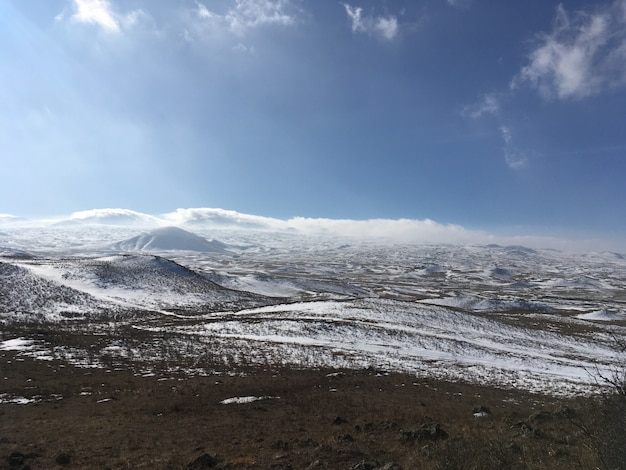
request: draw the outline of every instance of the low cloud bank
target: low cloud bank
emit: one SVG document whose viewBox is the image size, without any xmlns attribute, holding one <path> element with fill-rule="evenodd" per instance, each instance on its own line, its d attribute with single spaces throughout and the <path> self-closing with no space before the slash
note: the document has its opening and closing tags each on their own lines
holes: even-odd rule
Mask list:
<svg viewBox="0 0 626 470">
<path fill-rule="evenodd" d="M 288 231 L 310 235 L 323 235 L 364 239 L 387 239 L 402 242 L 471 243 L 489 236 L 480 232 L 469 231 L 458 225 L 444 225 L 428 219 L 423 220 L 407 219 L 375 219 L 363 220 L 316 218 L 295 217 L 286 220 L 240 213 L 221 209 L 207 208 L 195 208 L 191 209 L 179 209 L 174 212 L 162 215 L 162 219 L 171 225 L 198 226 L 255 229 L 274 231 Z"/>
<path fill-rule="evenodd" d="M 355 239 L 402 243 L 469 244 L 484 245 L 490 244 L 509 245 L 519 245 L 535 248 L 549 248 L 570 251 L 624 251 L 624 244 L 600 239 L 573 239 L 528 235 L 518 235 L 512 236 L 492 234 L 484 231 L 468 229 L 460 225 L 439 223 L 429 219 L 373 219 L 363 220 L 293 217 L 286 220 L 242 213 L 216 208 L 182 208 L 170 213 L 158 215 L 151 215 L 126 209 L 98 209 L 76 212 L 67 218 L 43 221 L 28 221 L 11 216 L 0 215 L 0 225 L 5 226 L 15 223 L 31 225 L 41 223 L 65 226 L 96 225 L 133 226 L 144 229 L 171 226 L 185 227 L 190 230 L 199 229 L 228 229 L 255 230 L 296 233 L 315 236 L 347 237 Z"/>
</svg>

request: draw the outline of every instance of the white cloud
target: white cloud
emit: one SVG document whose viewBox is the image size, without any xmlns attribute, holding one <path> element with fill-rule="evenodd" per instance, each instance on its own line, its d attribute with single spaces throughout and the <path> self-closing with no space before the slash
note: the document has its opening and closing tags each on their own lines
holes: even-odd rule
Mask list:
<svg viewBox="0 0 626 470">
<path fill-rule="evenodd" d="M 108 0 L 73 0 L 74 13 L 70 16 L 70 20 L 78 23 L 93 24 L 110 33 L 119 33 L 123 30 L 132 28 L 141 21 L 141 19 L 147 17 L 146 13 L 141 10 L 134 10 L 126 14 L 120 13 L 115 11 Z M 65 11 L 55 17 L 55 21 L 62 21 L 65 17 Z"/>
<path fill-rule="evenodd" d="M 133 224 L 142 225 L 154 225 L 159 223 L 161 220 L 150 215 L 126 209 L 109 208 L 97 209 L 75 212 L 71 214 L 70 219 L 73 222 L 77 222 L 101 224 L 124 225 L 129 225 Z"/>
<path fill-rule="evenodd" d="M 398 25 L 397 18 L 392 16 L 387 17 L 379 17 L 375 19 L 374 28 L 376 31 L 386 39 L 389 40 L 393 39 L 398 33 Z"/>
<path fill-rule="evenodd" d="M 294 24 L 296 20 L 295 8 L 292 4 L 290 0 L 235 0 L 235 4 L 224 13 L 220 14 L 210 10 L 203 4 L 197 1 L 197 7 L 196 14 L 199 19 L 210 24 L 211 26 L 222 27 L 236 34 L 241 35 L 250 29 L 262 26 L 271 25 L 288 26 Z"/>
<path fill-rule="evenodd" d="M 176 225 L 256 229 L 274 231 L 285 231 L 310 235 L 320 235 L 350 237 L 360 239 L 383 239 L 397 242 L 452 243 L 472 243 L 484 239 L 486 243 L 493 243 L 487 234 L 468 230 L 458 225 L 438 223 L 429 219 L 420 220 L 412 219 L 377 219 L 361 220 L 296 217 L 286 220 L 240 213 L 235 211 L 212 208 L 192 208 L 188 209 L 178 209 L 174 212 L 160 216 L 162 224 Z"/>
<path fill-rule="evenodd" d="M 120 24 L 112 10 L 110 3 L 106 0 L 74 0 L 75 12 L 72 16 L 72 20 L 83 23 L 88 23 L 95 24 L 108 31 L 115 32 L 120 32 Z"/>
<path fill-rule="evenodd" d="M 203 19 L 214 19 L 219 17 L 219 15 L 217 15 L 208 10 L 205 5 L 202 4 L 198 2 L 196 2 L 197 6 L 197 11 L 198 17 L 202 18 Z"/>
<path fill-rule="evenodd" d="M 476 103 L 471 105 L 465 106 L 461 112 L 462 115 L 474 119 L 476 119 L 486 114 L 496 114 L 500 108 L 500 101 L 495 93 L 487 93 Z"/>
<path fill-rule="evenodd" d="M 398 35 L 399 27 L 397 17 L 392 15 L 384 16 L 364 16 L 362 7 L 354 7 L 344 3 L 345 9 L 351 24 L 352 33 L 363 33 L 374 36 L 377 36 L 385 40 L 392 40 Z"/>
<path fill-rule="evenodd" d="M 496 240 L 490 235 L 483 232 L 469 230 L 459 225 L 439 223 L 429 219 L 420 220 L 414 219 L 375 219 L 363 220 L 296 217 L 285 220 L 241 213 L 234 211 L 215 208 L 190 208 L 188 209 L 178 209 L 174 212 L 161 215 L 162 224 L 198 227 L 255 229 L 281 232 L 285 231 L 309 235 L 340 237 L 348 237 L 364 240 L 382 240 L 406 243 L 495 243 L 503 240 Z"/>
<path fill-rule="evenodd" d="M 589 241 L 578 241 L 552 237 L 529 235 L 496 235 L 479 230 L 471 230 L 457 224 L 442 224 L 429 219 L 373 219 L 363 220 L 296 217 L 286 220 L 241 213 L 234 211 L 212 208 L 193 208 L 191 209 L 179 209 L 174 212 L 160 216 L 163 224 L 174 225 L 188 225 L 208 228 L 224 227 L 248 229 L 257 229 L 319 236 L 348 237 L 358 240 L 367 240 L 396 243 L 418 243 L 482 244 L 521 245 L 536 248 L 547 248 L 579 250 L 599 249 L 599 240 Z"/>
<path fill-rule="evenodd" d="M 278 219 L 241 213 L 234 211 L 215 208 L 190 208 L 184 209 L 180 208 L 173 212 L 162 215 L 161 218 L 166 224 L 183 225 L 208 225 L 228 227 L 254 228 L 268 230 L 285 230 L 289 228 L 285 221 Z"/>
<path fill-rule="evenodd" d="M 591 12 L 578 12 L 570 15 L 562 5 L 558 5 L 552 31 L 539 35 L 537 47 L 529 54 L 529 62 L 514 78 L 511 83 L 511 88 L 517 88 L 523 85 L 530 85 L 546 98 L 571 99 L 581 99 L 614 88 L 626 85 L 626 1 L 620 0 Z"/>
</svg>

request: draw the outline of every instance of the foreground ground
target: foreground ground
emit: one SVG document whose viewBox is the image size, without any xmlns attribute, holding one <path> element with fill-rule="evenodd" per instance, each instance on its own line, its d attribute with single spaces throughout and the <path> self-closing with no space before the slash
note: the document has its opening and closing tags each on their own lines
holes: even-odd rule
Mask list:
<svg viewBox="0 0 626 470">
<path fill-rule="evenodd" d="M 56 360 L 44 361 L 21 356 L 16 351 L 1 351 L 0 356 L 0 429 L 0 468 L 157 468 L 336 469 L 401 468 L 405 469 L 464 468 L 619 468 L 624 463 L 614 452 L 623 436 L 623 409 L 606 417 L 606 404 L 589 398 L 557 399 L 518 391 L 434 381 L 378 371 L 240 369 L 236 374 L 223 373 L 205 377 L 163 375 L 139 376 L 129 368 L 79 368 Z M 248 402 L 221 403 L 234 397 L 256 397 L 264 399 Z"/>
</svg>

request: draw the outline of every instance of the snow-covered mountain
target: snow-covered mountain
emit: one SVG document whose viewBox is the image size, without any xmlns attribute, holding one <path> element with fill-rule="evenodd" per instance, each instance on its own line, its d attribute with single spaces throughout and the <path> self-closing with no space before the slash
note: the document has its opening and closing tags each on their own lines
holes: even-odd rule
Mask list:
<svg viewBox="0 0 626 470">
<path fill-rule="evenodd" d="M 222 253 L 226 251 L 227 245 L 216 240 L 209 241 L 202 237 L 191 232 L 175 227 L 164 227 L 126 239 L 112 245 L 113 249 L 132 252 L 151 251 L 167 251 L 171 250 L 192 251 L 211 253 Z"/>
</svg>

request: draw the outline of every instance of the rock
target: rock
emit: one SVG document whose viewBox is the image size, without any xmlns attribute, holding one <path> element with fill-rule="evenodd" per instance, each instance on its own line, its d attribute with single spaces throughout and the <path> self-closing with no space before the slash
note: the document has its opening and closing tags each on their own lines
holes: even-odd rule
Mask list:
<svg viewBox="0 0 626 470">
<path fill-rule="evenodd" d="M 15 470 L 29 470 L 31 469 L 30 465 L 26 463 L 26 460 L 34 457 L 34 454 L 29 454 L 27 455 L 17 451 L 11 453 L 7 458 L 9 465 L 8 469 Z"/>
<path fill-rule="evenodd" d="M 543 432 L 541 430 L 533 428 L 527 423 L 523 421 L 519 421 L 516 425 L 520 430 L 520 435 L 527 437 L 541 438 L 543 436 Z"/>
<path fill-rule="evenodd" d="M 375 368 L 371 366 L 370 366 L 366 369 L 370 374 L 374 374 L 377 377 L 389 376 L 390 372 L 386 370 L 378 369 Z"/>
<path fill-rule="evenodd" d="M 186 467 L 190 470 L 202 470 L 215 467 L 221 462 L 218 459 L 206 453 L 204 453 L 198 457 Z"/>
<path fill-rule="evenodd" d="M 318 459 L 317 459 L 307 466 L 305 470 L 313 470 L 317 468 L 320 468 L 321 466 L 322 465 L 320 460 Z"/>
<path fill-rule="evenodd" d="M 380 465 L 379 461 L 373 460 L 366 460 L 368 461 L 363 461 L 351 467 L 352 470 L 373 470 L 379 467 Z"/>
<path fill-rule="evenodd" d="M 571 419 L 575 417 L 576 415 L 576 411 L 571 408 L 567 406 L 562 406 L 557 410 L 555 414 L 560 418 L 564 418 Z"/>
<path fill-rule="evenodd" d="M 553 419 L 554 417 L 553 413 L 548 411 L 542 410 L 529 415 L 528 421 L 548 421 Z"/>
<path fill-rule="evenodd" d="M 404 442 L 421 441 L 430 440 L 434 441 L 444 439 L 447 437 L 447 433 L 441 428 L 440 424 L 428 418 L 424 418 L 418 427 L 413 430 L 401 430 L 401 440 Z"/>
<path fill-rule="evenodd" d="M 281 440 L 278 440 L 271 445 L 272 449 L 281 450 L 285 450 L 289 448 L 289 443 Z"/>
<path fill-rule="evenodd" d="M 349 434 L 342 434 L 337 437 L 338 442 L 353 442 L 354 440 L 354 438 Z"/>
<path fill-rule="evenodd" d="M 401 466 L 399 464 L 392 462 L 390 462 L 381 467 L 381 469 L 379 470 L 401 470 Z"/>
<path fill-rule="evenodd" d="M 56 458 L 55 460 L 57 464 L 62 465 L 69 465 L 71 460 L 71 456 L 69 454 L 65 453 L 60 453 Z"/>
<path fill-rule="evenodd" d="M 333 424 L 335 425 L 339 425 L 344 424 L 349 422 L 345 419 L 339 416 L 338 416 L 333 420 Z"/>
<path fill-rule="evenodd" d="M 476 407 L 473 410 L 473 416 L 476 417 L 485 417 L 491 414 L 491 412 L 489 408 L 481 405 L 482 406 Z"/>
<path fill-rule="evenodd" d="M 17 467 L 23 465 L 25 462 L 25 458 L 26 458 L 24 454 L 20 452 L 13 452 L 9 455 L 8 460 L 10 468 L 11 467 Z"/>
</svg>

